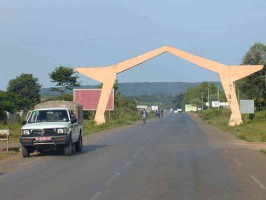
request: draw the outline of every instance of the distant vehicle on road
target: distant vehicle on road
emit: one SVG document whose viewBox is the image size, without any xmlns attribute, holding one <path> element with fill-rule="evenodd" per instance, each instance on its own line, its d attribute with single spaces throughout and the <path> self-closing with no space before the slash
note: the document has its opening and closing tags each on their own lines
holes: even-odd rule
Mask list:
<svg viewBox="0 0 266 200">
<path fill-rule="evenodd" d="M 51 101 L 37 104 L 34 110 L 30 112 L 27 116 L 26 121 L 24 121 L 24 125 L 21 130 L 20 142 L 22 146 L 22 157 L 29 157 L 35 150 L 41 152 L 48 149 L 60 149 L 64 150 L 65 155 L 69 156 L 72 155 L 74 147 L 76 151 L 82 151 L 83 124 L 83 110 L 82 105 L 77 103 L 65 101 Z"/>
<path fill-rule="evenodd" d="M 177 109 L 173 111 L 175 112 L 174 113 L 182 112 L 182 109 Z"/>
</svg>

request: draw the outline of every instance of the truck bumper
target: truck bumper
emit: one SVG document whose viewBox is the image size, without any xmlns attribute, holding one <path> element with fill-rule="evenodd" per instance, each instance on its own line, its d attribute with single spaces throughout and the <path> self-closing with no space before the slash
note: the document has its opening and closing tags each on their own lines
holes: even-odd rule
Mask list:
<svg viewBox="0 0 266 200">
<path fill-rule="evenodd" d="M 51 146 L 64 145 L 69 143 L 69 136 L 67 135 L 62 135 L 58 136 L 59 135 L 55 136 L 47 136 L 51 138 L 51 140 L 41 140 L 41 138 L 48 138 L 46 137 L 26 137 L 24 136 L 20 137 L 20 142 L 23 146 L 28 147 L 47 146 Z"/>
</svg>

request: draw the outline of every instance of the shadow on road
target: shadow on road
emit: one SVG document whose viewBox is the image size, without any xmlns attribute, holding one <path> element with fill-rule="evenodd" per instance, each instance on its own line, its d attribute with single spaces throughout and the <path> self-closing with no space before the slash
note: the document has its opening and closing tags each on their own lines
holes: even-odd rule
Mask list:
<svg viewBox="0 0 266 200">
<path fill-rule="evenodd" d="M 80 151 L 81 154 L 85 153 L 89 153 L 105 147 L 108 145 L 85 145 L 87 146 L 83 146 L 83 149 L 81 153 Z"/>
<path fill-rule="evenodd" d="M 77 155 L 90 153 L 99 149 L 106 147 L 108 145 L 84 145 L 81 152 L 78 152 L 74 151 L 72 156 L 76 156 Z M 46 150 L 42 152 L 32 154 L 31 157 L 48 156 L 65 156 L 63 150 L 59 150 L 53 149 L 55 150 Z"/>
</svg>

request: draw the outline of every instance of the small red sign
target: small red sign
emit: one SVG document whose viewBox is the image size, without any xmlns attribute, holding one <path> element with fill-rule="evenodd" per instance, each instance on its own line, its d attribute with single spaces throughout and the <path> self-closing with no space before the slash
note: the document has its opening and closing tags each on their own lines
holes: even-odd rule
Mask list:
<svg viewBox="0 0 266 200">
<path fill-rule="evenodd" d="M 73 95 L 74 101 L 74 102 L 79 103 L 81 103 L 83 106 L 83 110 L 96 110 L 97 108 L 101 93 L 101 89 L 74 89 Z M 112 90 L 107 106 L 106 110 L 113 111 L 114 109 L 114 90 Z"/>
</svg>

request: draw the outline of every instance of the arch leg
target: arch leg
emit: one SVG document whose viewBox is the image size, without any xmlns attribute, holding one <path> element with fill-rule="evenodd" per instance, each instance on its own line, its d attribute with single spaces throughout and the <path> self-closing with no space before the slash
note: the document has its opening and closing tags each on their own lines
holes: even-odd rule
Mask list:
<svg viewBox="0 0 266 200">
<path fill-rule="evenodd" d="M 108 103 L 109 98 L 111 93 L 116 79 L 116 75 L 115 74 L 113 75 L 109 75 L 108 79 L 103 83 L 103 85 L 99 101 L 97 108 L 95 117 L 94 122 L 95 120 L 96 124 L 100 124 L 105 123 L 105 118 L 104 114 Z"/>
</svg>

